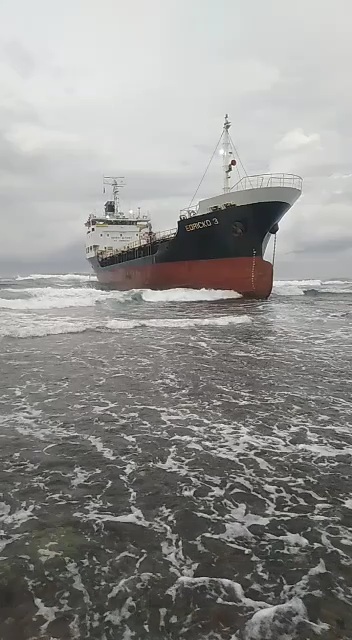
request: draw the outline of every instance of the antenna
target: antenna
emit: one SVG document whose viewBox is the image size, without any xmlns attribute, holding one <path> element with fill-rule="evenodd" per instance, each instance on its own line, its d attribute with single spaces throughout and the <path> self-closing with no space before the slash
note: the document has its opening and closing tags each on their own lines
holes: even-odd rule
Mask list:
<svg viewBox="0 0 352 640">
<path fill-rule="evenodd" d="M 228 114 L 226 114 L 222 131 L 219 139 L 216 145 L 212 155 L 189 204 L 187 208 L 189 211 L 195 198 L 206 175 L 210 165 L 221 142 L 222 144 L 220 151 L 221 155 L 223 155 L 223 176 L 224 174 L 223 192 L 228 194 L 231 190 L 230 183 L 230 175 L 235 166 L 238 172 L 237 162 L 233 155 L 233 149 L 238 157 L 239 157 L 231 139 L 229 132 L 231 125 Z M 246 172 L 241 161 L 239 161 L 246 175 Z"/>
<path fill-rule="evenodd" d="M 112 187 L 115 209 L 115 214 L 120 214 L 119 204 L 120 206 L 119 195 L 119 189 L 125 186 L 124 177 L 103 176 L 103 185 L 109 185 Z"/>
<path fill-rule="evenodd" d="M 226 114 L 223 129 L 223 163 L 224 181 L 223 192 L 227 194 L 230 190 L 230 174 L 232 166 L 230 170 L 230 149 L 231 145 L 230 140 L 229 130 L 231 126 L 231 123 L 228 118 L 228 114 Z"/>
</svg>

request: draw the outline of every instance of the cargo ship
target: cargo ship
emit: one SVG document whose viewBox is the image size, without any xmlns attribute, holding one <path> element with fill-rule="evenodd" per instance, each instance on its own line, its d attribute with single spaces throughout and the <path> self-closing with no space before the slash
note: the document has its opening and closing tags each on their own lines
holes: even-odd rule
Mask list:
<svg viewBox="0 0 352 640">
<path fill-rule="evenodd" d="M 221 137 L 215 151 L 220 147 L 223 163 L 223 188 L 220 194 L 199 201 L 194 207 L 192 203 L 180 212 L 176 228 L 161 232 L 154 233 L 149 214 L 122 211 L 120 205 L 120 190 L 124 183 L 122 178 L 111 176 L 104 177 L 104 185 L 110 185 L 113 197 L 105 203 L 103 214 L 90 214 L 86 223 L 86 255 L 100 283 L 119 290 L 147 288 L 156 290 L 178 288 L 233 290 L 248 298 L 265 299 L 271 294 L 273 280 L 273 263 L 263 257 L 271 236 L 276 237 L 281 219 L 302 193 L 302 177 L 293 174 L 277 173 L 241 176 L 238 165 L 238 158 L 229 131 L 231 124 L 226 114 Z M 231 186 L 232 174 L 237 171 L 239 179 Z"/>
</svg>

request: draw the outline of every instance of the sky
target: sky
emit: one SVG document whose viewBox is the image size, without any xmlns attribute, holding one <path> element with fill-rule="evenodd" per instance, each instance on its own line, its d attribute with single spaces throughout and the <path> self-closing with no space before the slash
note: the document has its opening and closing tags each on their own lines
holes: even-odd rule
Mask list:
<svg viewBox="0 0 352 640">
<path fill-rule="evenodd" d="M 232 123 L 231 134 L 248 174 L 281 171 L 299 174 L 304 178 L 303 195 L 281 221 L 277 244 L 276 275 L 283 278 L 331 278 L 352 276 L 352 85 L 350 68 L 352 57 L 352 2 L 348 0 L 297 0 L 293 3 L 269 0 L 98 0 L 0 0 L 0 275 L 14 273 L 80 271 L 89 269 L 84 259 L 85 221 L 91 211 L 100 211 L 103 204 L 102 174 L 125 176 L 122 206 L 150 212 L 156 230 L 174 228 L 180 209 L 188 205 L 221 132 L 224 115 L 228 111 Z M 222 191 L 221 158 L 217 155 L 198 195 L 206 198 Z"/>
</svg>

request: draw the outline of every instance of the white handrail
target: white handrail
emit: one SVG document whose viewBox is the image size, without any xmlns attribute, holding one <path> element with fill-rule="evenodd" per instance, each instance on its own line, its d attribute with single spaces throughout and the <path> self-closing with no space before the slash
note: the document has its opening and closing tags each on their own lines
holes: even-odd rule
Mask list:
<svg viewBox="0 0 352 640">
<path fill-rule="evenodd" d="M 192 207 L 187 207 L 180 210 L 180 217 L 184 216 L 187 218 L 197 215 L 199 207 L 199 205 L 197 204 L 195 205 L 190 206 Z"/>
<path fill-rule="evenodd" d="M 303 181 L 301 177 L 295 174 L 277 173 L 271 173 L 267 174 L 260 174 L 244 177 L 231 187 L 231 191 L 234 191 L 272 187 L 290 187 L 302 191 L 302 185 Z"/>
<path fill-rule="evenodd" d="M 299 176 L 294 174 L 278 173 L 271 173 L 267 174 L 258 174 L 244 177 L 231 187 L 230 192 L 244 190 L 273 187 L 290 187 L 302 191 L 302 187 L 303 179 Z M 190 207 L 185 208 L 180 211 L 180 218 L 184 217 L 188 218 L 197 215 L 199 210 L 199 203 Z"/>
<path fill-rule="evenodd" d="M 140 242 L 138 241 L 131 244 L 127 245 L 120 249 L 112 251 L 106 251 L 102 250 L 97 252 L 97 255 L 102 256 L 105 258 L 108 258 L 125 252 L 149 245 L 156 241 L 167 239 L 171 239 L 176 235 L 177 229 L 175 228 L 170 230 L 154 233 L 151 234 L 151 238 Z"/>
</svg>

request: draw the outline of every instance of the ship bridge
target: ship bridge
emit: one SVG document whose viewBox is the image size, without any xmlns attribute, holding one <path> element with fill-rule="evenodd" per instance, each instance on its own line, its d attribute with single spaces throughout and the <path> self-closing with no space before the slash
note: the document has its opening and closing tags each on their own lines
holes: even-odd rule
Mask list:
<svg viewBox="0 0 352 640">
<path fill-rule="evenodd" d="M 149 215 L 141 213 L 140 207 L 138 207 L 138 213 L 134 213 L 132 209 L 126 214 L 120 209 L 119 190 L 123 185 L 123 178 L 104 176 L 104 185 L 111 185 L 114 198 L 106 201 L 104 205 L 104 212 L 102 215 L 90 214 L 85 225 L 87 227 L 86 238 L 86 258 L 92 258 L 100 252 L 110 253 L 116 251 L 120 251 L 134 243 L 140 243 L 149 239 L 152 228 Z"/>
</svg>

